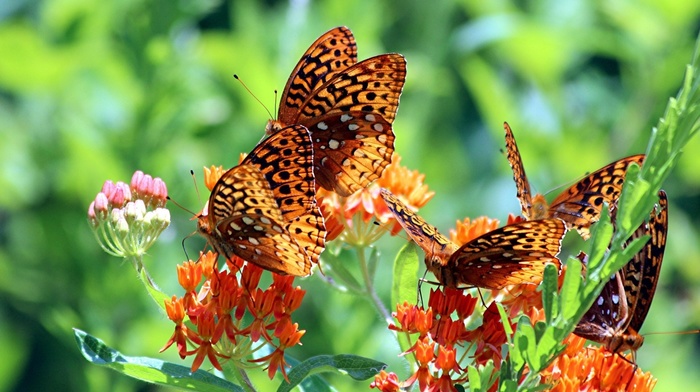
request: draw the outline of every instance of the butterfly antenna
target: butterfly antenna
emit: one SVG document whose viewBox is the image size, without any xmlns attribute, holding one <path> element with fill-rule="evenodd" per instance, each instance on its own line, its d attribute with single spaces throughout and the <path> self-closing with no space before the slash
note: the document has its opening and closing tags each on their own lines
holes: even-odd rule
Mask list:
<svg viewBox="0 0 700 392">
<path fill-rule="evenodd" d="M 197 197 L 201 204 L 201 196 L 196 180 L 196 176 L 193 170 L 191 168 L 190 170 L 190 174 L 193 181 L 194 186 L 197 196 Z"/>
<path fill-rule="evenodd" d="M 234 74 L 233 77 L 241 83 L 241 84 L 245 89 L 257 102 L 261 104 L 261 105 L 265 110 L 267 112 L 271 119 L 274 118 L 268 108 L 263 104 L 261 100 L 257 98 L 247 86 L 239 77 L 238 75 Z"/>
<path fill-rule="evenodd" d="M 274 112 L 277 113 L 277 105 L 276 107 L 278 100 L 278 91 L 276 88 L 274 91 L 274 104 L 273 109 L 274 107 Z"/>
<path fill-rule="evenodd" d="M 197 216 L 197 214 L 188 209 L 179 203 L 177 202 L 169 196 L 167 196 L 166 199 L 174 204 L 179 208 L 189 213 L 194 216 Z"/>
</svg>

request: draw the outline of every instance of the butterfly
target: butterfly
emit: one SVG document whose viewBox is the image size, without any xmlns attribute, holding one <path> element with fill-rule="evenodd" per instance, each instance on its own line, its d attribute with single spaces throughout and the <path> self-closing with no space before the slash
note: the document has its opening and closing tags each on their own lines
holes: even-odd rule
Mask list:
<svg viewBox="0 0 700 392">
<path fill-rule="evenodd" d="M 198 217 L 198 230 L 219 254 L 229 258 L 236 255 L 265 269 L 281 274 L 300 276 L 309 275 L 312 263 L 318 263 L 319 256 L 325 246 L 326 231 L 320 210 L 316 203 L 314 175 L 312 168 L 313 150 L 309 132 L 305 127 L 297 125 L 282 129 L 259 144 L 254 149 L 241 163 L 224 173 L 213 188 L 208 202 L 203 211 Z"/>
<path fill-rule="evenodd" d="M 627 157 L 614 162 L 588 175 L 564 191 L 548 205 L 543 195 L 539 194 L 532 196 L 520 154 L 517 147 L 512 131 L 508 124 L 504 123 L 507 157 L 512 169 L 523 216 L 528 220 L 532 220 L 548 218 L 559 218 L 565 221 L 568 229 L 576 229 L 585 240 L 590 236 L 589 228 L 591 224 L 599 220 L 602 209 L 605 201 L 611 208 L 616 204 L 620 194 L 628 166 L 633 163 L 642 165 L 646 155 L 640 154 Z"/>
<path fill-rule="evenodd" d="M 282 95 L 277 119 L 268 121 L 265 132 L 270 135 L 287 126 L 297 124 L 307 127 L 311 133 L 314 152 L 313 162 L 317 186 L 336 192 L 341 196 L 348 196 L 378 178 L 391 160 L 394 149 L 394 135 L 392 129 L 406 75 L 406 62 L 401 54 L 382 54 L 357 63 L 357 47 L 351 31 L 345 27 L 337 27 L 327 32 L 317 39 L 303 55 L 291 73 Z"/>
<path fill-rule="evenodd" d="M 461 246 L 451 241 L 414 212 L 389 191 L 383 188 L 379 192 L 397 220 L 410 236 L 426 253 L 425 261 L 428 270 L 436 276 L 440 284 L 453 288 L 464 286 L 491 289 L 500 289 L 508 285 L 519 284 L 540 284 L 546 264 L 553 264 L 559 268 L 561 263 L 557 258 L 566 229 L 564 222 L 558 218 L 520 222 L 502 227 L 487 233 Z"/>
<path fill-rule="evenodd" d="M 667 201 L 666 193 L 662 189 L 659 193 L 659 202 L 650 215 L 649 221 L 641 224 L 630 240 L 646 235 L 651 236 L 645 246 L 619 271 L 615 273 L 604 287 L 600 295 L 578 324 L 574 332 L 578 336 L 603 344 L 610 352 L 636 351 L 643 343 L 644 339 L 638 333 L 648 313 L 656 288 L 666 243 L 668 222 Z"/>
</svg>

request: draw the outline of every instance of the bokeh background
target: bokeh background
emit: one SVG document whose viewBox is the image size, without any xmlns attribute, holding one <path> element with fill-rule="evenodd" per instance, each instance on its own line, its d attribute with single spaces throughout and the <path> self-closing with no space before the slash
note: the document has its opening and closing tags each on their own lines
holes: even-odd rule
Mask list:
<svg viewBox="0 0 700 392">
<path fill-rule="evenodd" d="M 151 356 L 179 362 L 174 351 L 157 354 L 172 332 L 172 325 L 150 300 L 129 265 L 100 251 L 86 222 L 86 209 L 105 179 L 128 181 L 137 168 L 166 180 L 171 197 L 193 211 L 200 209 L 207 194 L 197 195 L 188 171 L 213 164 L 231 166 L 261 138 L 268 113 L 233 77 L 237 73 L 270 110 L 297 59 L 316 37 L 336 25 L 348 25 L 357 37 L 360 59 L 387 52 L 401 52 L 408 61 L 408 75 L 395 125 L 396 147 L 406 166 L 422 171 L 436 196 L 420 213 L 445 232 L 458 219 L 486 215 L 504 220 L 508 213 L 519 211 L 510 169 L 502 152 L 504 120 L 513 126 L 531 182 L 537 192 L 553 192 L 583 175 L 625 155 L 642 152 L 669 96 L 676 94 L 700 27 L 700 2 L 679 0 L 607 1 L 385 1 L 275 1 L 157 0 L 108 2 L 89 0 L 4 0 L 0 2 L 0 284 L 0 390 L 150 391 L 159 389 L 89 364 L 78 353 L 71 328 L 77 327 L 99 337 L 127 355 Z M 700 138 L 694 138 L 665 186 L 671 205 L 668 247 L 657 294 L 642 332 L 687 330 L 700 327 Z M 295 319 L 307 332 L 302 346 L 288 352 L 302 360 L 317 354 L 351 353 L 379 359 L 404 378 L 406 374 L 391 334 L 367 301 L 332 288 L 316 275 L 298 282 L 309 292 Z M 700 383 L 700 338 L 696 335 L 650 335 L 638 355 L 639 365 L 659 378 L 658 391 L 688 390 Z M 172 207 L 173 222 L 145 261 L 164 290 L 179 295 L 174 266 L 185 259 L 180 241 L 196 229 L 191 213 Z M 377 286 L 388 307 L 390 264 L 405 238 L 387 236 L 377 244 L 382 253 Z M 368 384 L 331 376 L 339 390 L 364 389 Z M 190 255 L 203 247 L 200 238 L 186 240 Z"/>
</svg>

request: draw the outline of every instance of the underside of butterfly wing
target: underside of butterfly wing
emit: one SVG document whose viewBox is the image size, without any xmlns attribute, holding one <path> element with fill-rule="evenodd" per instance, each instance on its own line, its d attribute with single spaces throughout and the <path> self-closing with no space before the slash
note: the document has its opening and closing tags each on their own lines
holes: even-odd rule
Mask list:
<svg viewBox="0 0 700 392">
<path fill-rule="evenodd" d="M 520 153 L 517 146 L 515 138 L 508 123 L 504 122 L 505 137 L 507 158 L 513 172 L 513 176 L 516 186 L 516 195 L 521 205 L 522 214 L 526 220 L 532 220 L 537 219 L 533 216 L 532 209 L 533 202 L 529 183 L 526 174 Z"/>
<path fill-rule="evenodd" d="M 419 216 L 388 190 L 381 188 L 380 194 L 399 223 L 404 229 L 412 240 L 424 250 L 425 254 L 425 262 L 430 271 L 433 265 L 443 266 L 452 253 L 460 247 L 443 235 L 433 226 L 427 223 L 423 218 Z"/>
<path fill-rule="evenodd" d="M 394 149 L 394 136 L 390 124 L 380 116 L 371 113 L 355 112 L 350 112 L 339 115 L 332 114 L 319 117 L 311 130 L 315 154 L 314 159 L 314 167 L 317 185 L 325 189 L 332 190 L 342 196 L 348 196 L 357 191 L 364 188 L 379 177 L 390 162 Z"/>
<path fill-rule="evenodd" d="M 206 209 L 207 214 L 198 217 L 198 230 L 207 240 L 217 253 L 229 259 L 236 255 L 263 268 L 283 274 L 298 275 L 309 275 L 312 259 L 292 236 L 289 229 L 294 223 L 286 223 L 265 177 L 255 165 L 245 164 L 234 167 L 223 175 L 215 185 Z"/>
</svg>

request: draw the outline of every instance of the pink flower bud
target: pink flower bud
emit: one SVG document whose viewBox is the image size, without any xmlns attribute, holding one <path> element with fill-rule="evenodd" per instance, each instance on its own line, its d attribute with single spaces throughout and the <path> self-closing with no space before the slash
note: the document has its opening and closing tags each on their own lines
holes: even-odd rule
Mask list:
<svg viewBox="0 0 700 392">
<path fill-rule="evenodd" d="M 112 196 L 115 190 L 115 185 L 111 180 L 107 180 L 103 185 L 101 192 L 102 193 L 106 195 L 108 199 Z"/>
<path fill-rule="evenodd" d="M 167 188 L 165 182 L 160 178 L 158 177 L 153 179 L 152 189 L 152 193 L 153 197 L 157 202 L 158 206 L 160 207 L 164 206 L 167 200 L 168 193 Z"/>
<path fill-rule="evenodd" d="M 130 184 L 131 189 L 138 189 L 138 187 L 144 175 L 143 171 L 138 170 L 137 171 L 136 170 L 132 176 L 132 178 Z"/>
<path fill-rule="evenodd" d="M 109 202 L 108 197 L 104 194 L 106 193 L 99 192 L 101 193 L 98 193 L 95 199 L 91 205 L 91 207 L 94 207 L 94 211 L 100 213 L 102 216 L 102 214 L 106 214 L 109 210 Z"/>
<path fill-rule="evenodd" d="M 92 201 L 90 205 L 88 211 L 88 219 L 91 226 L 95 227 L 99 226 L 99 223 L 96 216 L 95 209 L 95 201 Z"/>
</svg>

